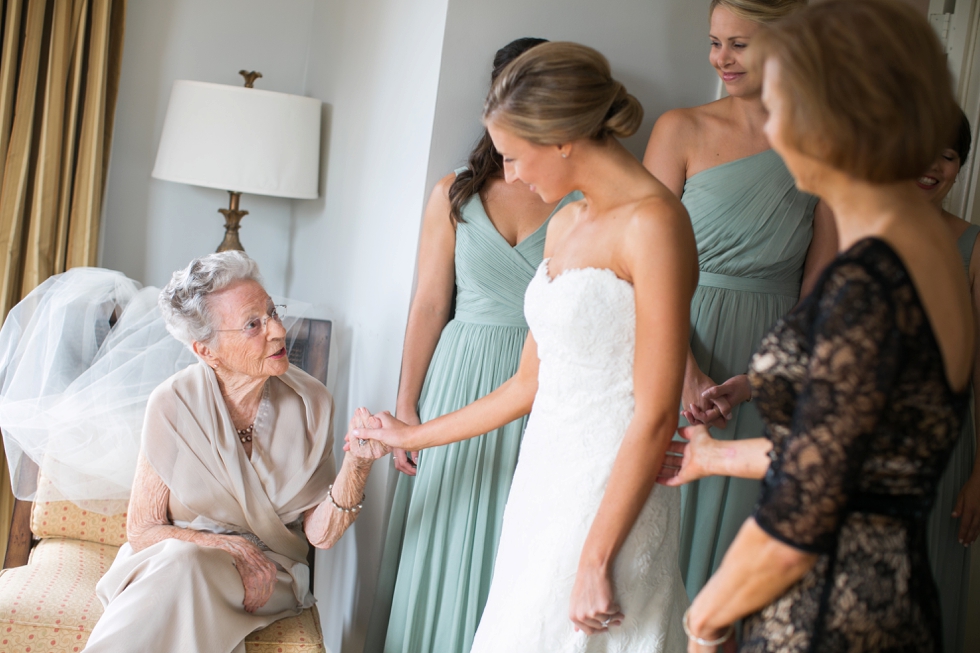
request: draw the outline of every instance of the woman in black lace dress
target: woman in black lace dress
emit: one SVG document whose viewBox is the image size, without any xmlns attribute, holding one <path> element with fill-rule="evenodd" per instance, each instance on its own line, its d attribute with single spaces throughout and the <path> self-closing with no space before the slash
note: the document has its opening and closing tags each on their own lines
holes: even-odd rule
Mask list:
<svg viewBox="0 0 980 653">
<path fill-rule="evenodd" d="M 942 637 L 937 596 L 926 555 L 924 531 L 938 481 L 961 427 L 974 344 L 969 294 L 960 258 L 936 208 L 928 204 L 913 183 L 950 139 L 938 125 L 954 125 L 955 107 L 941 47 L 924 18 L 902 4 L 884 0 L 827 0 L 790 18 L 765 36 L 765 103 L 770 113 L 765 132 L 802 189 L 826 200 L 835 214 L 841 254 L 826 268 L 812 293 L 770 331 L 750 365 L 751 389 L 767 427 L 765 438 L 735 442 L 712 440 L 704 426 L 684 429 L 690 443 L 664 469 L 664 482 L 675 485 L 713 473 L 764 479 L 754 516 L 746 521 L 717 572 L 694 601 L 685 619 L 691 652 L 710 651 L 731 633 L 734 621 L 745 617 L 742 651 L 940 651 Z"/>
</svg>

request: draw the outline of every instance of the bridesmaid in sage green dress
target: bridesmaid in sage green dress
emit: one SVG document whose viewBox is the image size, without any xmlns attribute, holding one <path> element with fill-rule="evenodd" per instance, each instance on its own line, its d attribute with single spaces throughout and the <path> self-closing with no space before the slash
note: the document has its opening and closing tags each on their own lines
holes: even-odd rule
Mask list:
<svg viewBox="0 0 980 653">
<path fill-rule="evenodd" d="M 689 422 L 710 424 L 715 439 L 760 438 L 764 426 L 753 404 L 735 405 L 750 398 L 745 371 L 764 334 L 808 292 L 822 269 L 836 255 L 837 239 L 832 214 L 815 198 L 800 192 L 779 156 L 771 150 L 762 129 L 766 116 L 761 100 L 762 71 L 749 68 L 744 55 L 762 25 L 806 6 L 805 0 L 712 0 L 709 5 L 710 27 L 710 61 L 725 86 L 727 97 L 706 105 L 670 111 L 659 118 L 650 137 L 643 164 L 679 196 L 689 212 L 698 242 L 700 276 L 691 309 L 690 349 L 682 399 L 684 416 Z M 740 527 L 750 515 L 761 490 L 758 480 L 712 477 L 682 486 L 680 565 L 688 595 L 693 599 L 717 567 Z"/>
<path fill-rule="evenodd" d="M 435 188 L 426 211 L 420 244 L 418 285 L 409 316 L 396 409 L 400 420 L 418 424 L 461 408 L 491 392 L 516 373 L 528 329 L 523 313 L 524 293 L 541 262 L 548 220 L 554 212 L 580 195 L 575 192 L 556 204 L 546 204 L 524 184 L 506 184 L 501 159 L 486 133 L 469 156 L 469 166 L 443 178 Z M 526 417 L 482 436 L 415 454 L 394 449 L 393 456 L 398 473 L 385 539 L 381 568 L 364 653 L 468 653 L 488 596 L 503 514 L 517 461 Z M 493 78 L 512 60 L 543 39 L 520 39 L 499 50 L 494 61 Z"/>
<path fill-rule="evenodd" d="M 962 432 L 937 488 L 937 496 L 927 525 L 927 541 L 932 572 L 938 586 L 943 624 L 943 641 L 945 653 L 962 653 L 964 644 L 970 569 L 970 547 L 980 534 L 980 461 L 977 457 L 977 415 L 975 407 L 963 422 Z M 970 151 L 972 138 L 968 120 L 961 112 L 960 123 L 955 141 L 917 182 L 930 201 L 940 209 Z M 980 226 L 970 223 L 942 209 L 943 218 L 957 240 L 957 244 L 969 280 L 975 317 L 980 315 L 980 256 L 974 256 Z M 974 380 L 980 373 L 980 347 L 975 351 Z M 976 407 L 980 387 L 973 382 L 972 391 Z"/>
</svg>

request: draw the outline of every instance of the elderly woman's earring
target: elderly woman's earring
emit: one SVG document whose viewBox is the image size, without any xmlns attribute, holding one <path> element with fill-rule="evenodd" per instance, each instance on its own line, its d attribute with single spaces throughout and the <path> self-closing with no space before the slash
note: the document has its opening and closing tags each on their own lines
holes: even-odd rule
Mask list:
<svg viewBox="0 0 980 653">
<path fill-rule="evenodd" d="M 563 152 L 562 151 L 561 156 L 563 159 L 567 159 L 567 153 Z"/>
</svg>

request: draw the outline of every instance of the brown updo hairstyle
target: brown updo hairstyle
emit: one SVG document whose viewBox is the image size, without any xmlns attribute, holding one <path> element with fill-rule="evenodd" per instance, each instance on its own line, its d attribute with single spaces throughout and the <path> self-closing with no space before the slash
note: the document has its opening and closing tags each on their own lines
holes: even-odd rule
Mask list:
<svg viewBox="0 0 980 653">
<path fill-rule="evenodd" d="M 954 139 L 959 117 L 942 46 L 926 19 L 906 4 L 892 0 L 827 0 L 791 15 L 767 29 L 758 41 L 758 54 L 764 59 L 775 59 L 779 64 L 777 87 L 789 106 L 785 137 L 796 149 L 852 176 L 874 183 L 888 183 L 918 177 Z"/>
<path fill-rule="evenodd" d="M 472 196 L 482 191 L 487 182 L 494 177 L 501 175 L 503 168 L 501 155 L 496 151 L 488 132 L 484 128 L 484 133 L 469 155 L 467 168 L 458 174 L 450 187 L 448 194 L 450 205 L 450 219 L 453 225 L 465 221 L 462 216 L 462 207 Z M 529 49 L 548 41 L 540 38 L 525 37 L 513 41 L 498 50 L 495 55 L 491 75 L 491 85 L 508 64 Z"/>
<path fill-rule="evenodd" d="M 602 140 L 610 136 L 624 138 L 636 133 L 642 121 L 643 110 L 638 100 L 627 92 L 624 85 L 612 78 L 608 59 L 592 48 L 572 42 L 550 42 L 532 48 L 508 65 L 494 83 L 485 103 L 483 117 L 484 125 L 491 121 L 521 138 L 540 145 L 557 145 L 580 139 Z"/>
<path fill-rule="evenodd" d="M 762 24 L 768 24 L 784 17 L 807 6 L 808 0 L 711 0 L 709 7 L 709 18 L 717 7 L 723 7 L 739 18 Z"/>
</svg>

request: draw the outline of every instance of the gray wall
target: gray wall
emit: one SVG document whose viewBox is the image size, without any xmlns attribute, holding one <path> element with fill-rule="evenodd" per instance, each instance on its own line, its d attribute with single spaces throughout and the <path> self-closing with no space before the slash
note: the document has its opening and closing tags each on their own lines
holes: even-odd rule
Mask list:
<svg viewBox="0 0 980 653">
<path fill-rule="evenodd" d="M 279 92 L 302 93 L 311 34 L 314 0 L 130 0 L 128 5 L 123 62 L 106 197 L 100 264 L 151 285 L 165 284 L 174 269 L 186 264 L 190 259 L 213 251 L 223 237 L 223 218 L 216 210 L 228 206 L 228 194 L 222 191 L 157 180 L 150 177 L 173 80 L 186 79 L 236 85 L 242 84 L 239 69 L 258 70 L 265 76 L 256 82 L 256 87 Z M 283 294 L 289 247 L 290 200 L 252 195 L 242 196 L 242 208 L 251 213 L 243 219 L 241 237 L 245 247 L 260 263 L 271 293 Z"/>
<path fill-rule="evenodd" d="M 374 410 L 393 409 L 421 215 L 426 197 L 426 170 L 431 139 L 447 0 L 317 0 L 305 93 L 326 102 L 321 200 L 294 203 L 287 295 L 314 303 L 319 314 L 334 321 L 333 376 L 329 385 L 336 403 L 335 433 L 340 445 L 352 410 L 364 404 Z M 335 652 L 360 653 L 376 580 L 390 458 L 375 467 L 366 489 L 367 503 L 354 528 L 332 550 L 318 555 L 316 591 L 328 646 Z"/>
<path fill-rule="evenodd" d="M 708 1 L 692 0 L 497 0 L 490 2 L 451 0 L 447 17 L 431 156 L 428 173 L 428 186 L 464 162 L 469 151 L 483 130 L 479 121 L 489 82 L 494 51 L 512 40 L 527 36 L 580 42 L 600 50 L 610 61 L 615 76 L 640 100 L 646 112 L 643 127 L 625 143 L 640 158 L 656 117 L 670 108 L 701 104 L 715 98 L 717 77 L 707 62 Z"/>
</svg>

